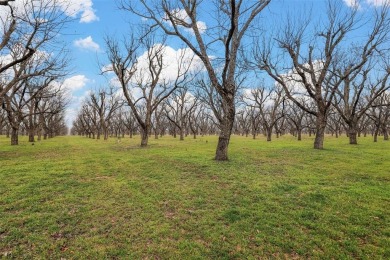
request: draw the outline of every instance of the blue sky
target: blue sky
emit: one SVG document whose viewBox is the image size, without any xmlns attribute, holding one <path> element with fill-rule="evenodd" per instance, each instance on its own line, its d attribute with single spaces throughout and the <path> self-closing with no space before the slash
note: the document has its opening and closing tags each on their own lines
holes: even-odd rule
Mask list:
<svg viewBox="0 0 390 260">
<path fill-rule="evenodd" d="M 130 34 L 131 30 L 136 29 L 136 24 L 142 20 L 138 17 L 132 16 L 129 12 L 125 12 L 118 9 L 115 0 L 68 0 L 74 3 L 74 9 L 72 15 L 74 19 L 63 34 L 64 40 L 71 51 L 71 60 L 72 74 L 67 78 L 65 82 L 73 97 L 72 101 L 67 110 L 67 124 L 70 125 L 75 116 L 83 98 L 87 95 L 89 91 L 107 85 L 109 79 L 98 74 L 100 71 L 99 60 L 103 65 L 106 61 L 104 38 L 107 35 L 115 35 L 119 37 Z M 287 13 L 297 12 L 303 15 L 308 9 L 312 9 L 312 13 L 319 13 L 324 7 L 325 0 L 273 0 L 264 12 L 264 21 L 272 27 L 277 28 L 278 24 Z M 361 0 L 358 4 L 362 10 L 378 5 L 386 0 Z M 355 4 L 354 0 L 343 0 L 346 8 Z M 206 16 L 198 18 L 207 24 L 213 22 Z M 170 44 L 175 46 L 175 42 L 171 41 Z"/>
</svg>

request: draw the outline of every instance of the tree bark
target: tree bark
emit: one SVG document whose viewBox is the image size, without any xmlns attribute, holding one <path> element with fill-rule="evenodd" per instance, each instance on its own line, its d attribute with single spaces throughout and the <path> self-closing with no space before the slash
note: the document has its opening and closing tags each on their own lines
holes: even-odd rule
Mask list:
<svg viewBox="0 0 390 260">
<path fill-rule="evenodd" d="M 374 132 L 374 136 L 373 134 L 374 138 L 374 142 L 377 142 L 379 132 L 379 128 L 377 126 Z"/>
<path fill-rule="evenodd" d="M 267 136 L 267 141 L 270 142 L 272 138 L 272 129 L 268 129 L 266 130 Z"/>
<path fill-rule="evenodd" d="M 297 129 L 297 140 L 300 141 L 302 140 L 302 129 Z"/>
<path fill-rule="evenodd" d="M 326 124 L 326 116 L 322 115 L 318 115 L 317 117 L 316 124 L 316 129 L 314 145 L 314 149 L 323 149 L 324 140 Z"/>
<path fill-rule="evenodd" d="M 180 141 L 184 141 L 184 131 L 183 127 L 179 129 L 180 139 Z"/>
<path fill-rule="evenodd" d="M 389 137 L 386 125 L 384 124 L 382 127 L 383 137 L 384 135 L 384 140 L 387 141 L 389 140 Z"/>
<path fill-rule="evenodd" d="M 221 129 L 217 146 L 216 151 L 215 160 L 220 161 L 227 161 L 228 159 L 228 148 L 233 127 L 234 123 L 235 115 L 235 111 L 234 96 L 233 96 L 229 98 L 225 97 L 223 100 L 224 104 L 224 110 L 225 112 L 222 124 L 221 125 Z"/>
<path fill-rule="evenodd" d="M 16 128 L 12 128 L 11 133 L 11 145 L 18 145 L 18 129 Z"/>
<path fill-rule="evenodd" d="M 141 132 L 141 147 L 147 147 L 148 143 L 148 137 L 149 139 L 148 131 L 150 131 L 146 128 L 144 129 L 142 129 Z"/>
<path fill-rule="evenodd" d="M 349 143 L 352 144 L 356 145 L 357 143 L 357 132 L 358 134 L 357 127 L 357 123 L 355 122 L 350 122 L 348 125 L 348 131 Z"/>
<path fill-rule="evenodd" d="M 28 133 L 29 133 L 28 137 L 29 135 L 29 142 L 35 142 L 35 138 L 34 131 L 30 129 L 29 129 Z"/>
</svg>

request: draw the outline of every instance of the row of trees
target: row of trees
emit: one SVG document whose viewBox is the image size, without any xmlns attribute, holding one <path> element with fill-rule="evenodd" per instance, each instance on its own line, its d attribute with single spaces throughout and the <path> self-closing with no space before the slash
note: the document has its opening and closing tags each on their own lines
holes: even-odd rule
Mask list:
<svg viewBox="0 0 390 260">
<path fill-rule="evenodd" d="M 323 149 L 324 137 L 327 126 L 337 132 L 343 125 L 349 135 L 351 144 L 357 144 L 357 136 L 361 128 L 372 128 L 375 133 L 387 133 L 389 76 L 390 72 L 388 46 L 389 42 L 389 8 L 387 4 L 361 12 L 358 3 L 347 8 L 342 0 L 328 0 L 323 13 L 316 14 L 317 21 L 310 14 L 286 18 L 286 23 L 276 30 L 266 30 L 261 25 L 261 15 L 271 1 L 220 0 L 211 2 L 193 0 L 189 1 L 144 0 L 138 1 L 120 0 L 120 9 L 142 18 L 144 30 L 141 36 L 121 43 L 110 37 L 106 41 L 109 64 L 108 70 L 114 73 L 125 102 L 130 107 L 129 118 L 134 117 L 139 126 L 142 137 L 142 146 L 147 145 L 148 134 L 165 120 L 168 124 L 165 129 L 183 130 L 184 123 L 189 126 L 203 120 L 193 120 L 197 111 L 204 111 L 209 122 L 214 124 L 209 129 L 218 129 L 219 138 L 215 160 L 227 160 L 230 136 L 239 124 L 242 130 L 251 126 L 255 135 L 262 128 L 270 140 L 272 131 L 280 133 L 283 126 L 290 125 L 289 131 L 299 134 L 304 128 L 315 131 L 314 149 Z M 157 44 L 153 39 L 162 34 L 180 41 L 194 56 L 190 63 L 184 59 L 178 59 L 177 76 L 172 80 L 161 78 L 164 67 L 164 42 Z M 239 90 L 248 85 L 248 79 L 260 74 L 271 88 L 254 88 L 241 94 Z M 85 131 L 85 121 L 80 120 L 81 115 L 88 117 L 87 108 L 82 110 L 76 123 L 79 132 Z M 183 92 L 187 90 L 194 103 L 185 105 L 183 99 L 178 103 Z M 141 66 L 140 49 L 147 52 L 146 68 Z M 198 65 L 195 77 L 191 64 L 195 60 Z M 207 15 L 213 18 L 207 20 L 207 25 L 199 19 Z M 243 108 L 237 105 L 239 101 L 247 105 Z"/>
<path fill-rule="evenodd" d="M 295 103 L 288 99 L 282 88 L 267 88 L 262 87 L 253 89 L 246 89 L 239 96 L 232 134 L 250 136 L 254 139 L 259 135 L 266 135 L 267 141 L 271 141 L 273 135 L 279 136 L 286 134 L 292 134 L 300 141 L 303 133 L 311 135 L 316 133 L 316 117 L 300 108 Z M 184 87 L 178 89 L 162 102 L 157 107 L 150 115 L 150 127 L 146 136 L 153 136 L 157 139 L 161 136 L 168 134 L 183 140 L 185 136 L 190 135 L 192 139 L 201 136 L 220 133 L 218 122 L 212 111 L 210 103 L 199 90 L 195 96 L 189 89 Z M 141 134 L 144 130 L 139 124 L 132 110 L 118 93 L 113 92 L 113 87 L 108 90 L 101 89 L 92 93 L 82 102 L 82 107 L 73 123 L 71 133 L 98 139 L 104 136 L 105 141 L 109 136 L 122 137 L 129 135 L 131 139 L 134 134 Z M 361 117 L 356 126 L 356 136 L 371 134 L 376 142 L 379 135 L 383 135 L 384 139 L 388 141 L 388 136 L 390 117 L 390 93 L 383 93 L 366 111 Z M 349 135 L 350 143 L 356 143 L 357 137 L 350 135 L 350 129 L 348 123 L 339 112 L 335 105 L 329 111 L 325 133 L 331 134 L 337 137 L 343 134 Z M 145 120 L 149 111 L 145 105 L 138 105 L 138 116 Z M 365 97 L 360 106 L 364 108 L 370 101 L 370 97 Z"/>
<path fill-rule="evenodd" d="M 66 94 L 61 83 L 67 74 L 68 61 L 66 57 L 67 53 L 62 42 L 58 42 L 58 35 L 70 19 L 64 13 L 63 5 L 59 6 L 60 0 L 48 0 L 42 1 L 24 0 L 22 4 L 18 3 L 14 5 L 7 1 L 2 1 L 0 26 L 3 33 L 0 44 L 0 133 L 11 137 L 11 145 L 17 145 L 19 131 L 27 133 L 30 142 L 34 142 L 36 136 L 45 138 L 64 133 L 66 129 L 64 121 L 64 112 L 67 101 Z"/>
</svg>

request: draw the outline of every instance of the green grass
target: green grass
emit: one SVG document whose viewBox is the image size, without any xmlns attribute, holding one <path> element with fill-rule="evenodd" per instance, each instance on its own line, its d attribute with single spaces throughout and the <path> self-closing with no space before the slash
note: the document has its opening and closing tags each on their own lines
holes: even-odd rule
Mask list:
<svg viewBox="0 0 390 260">
<path fill-rule="evenodd" d="M 374 144 L 371 137 L 360 138 L 357 146 L 349 146 L 347 138 L 327 137 L 324 151 L 312 150 L 313 138 L 305 137 L 301 143 L 288 136 L 267 142 L 261 137 L 257 140 L 234 136 L 230 142 L 230 162 L 217 162 L 213 160 L 217 137 L 200 137 L 196 140 L 189 138 L 181 142 L 168 136 L 158 140 L 150 139 L 150 148 L 138 149 L 139 139 L 124 138 L 119 144 L 114 137 L 107 141 L 75 137 L 59 137 L 30 145 L 23 137 L 20 145 L 12 147 L 4 136 L 0 136 L 0 258 L 101 259 L 205 259 L 311 258 L 316 259 L 390 259 L 390 143 L 380 140 Z"/>
</svg>

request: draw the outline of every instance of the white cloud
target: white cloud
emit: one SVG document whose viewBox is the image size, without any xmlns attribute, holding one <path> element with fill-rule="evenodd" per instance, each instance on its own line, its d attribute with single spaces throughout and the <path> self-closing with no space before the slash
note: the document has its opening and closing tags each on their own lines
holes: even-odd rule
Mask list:
<svg viewBox="0 0 390 260">
<path fill-rule="evenodd" d="M 71 77 L 64 80 L 63 85 L 65 89 L 72 92 L 84 88 L 89 81 L 89 79 L 84 75 L 78 75 Z"/>
<path fill-rule="evenodd" d="M 389 4 L 390 2 L 389 0 L 343 0 L 345 4 L 349 7 L 361 9 L 363 4 L 364 5 L 369 5 L 377 7 L 382 6 L 386 4 Z"/>
<path fill-rule="evenodd" d="M 92 0 L 61 0 L 56 2 L 56 4 L 66 15 L 75 18 L 80 17 L 80 23 L 88 23 L 98 21 L 99 17 L 95 14 L 95 10 L 93 8 L 93 4 Z M 15 0 L 17 1 L 9 2 L 9 4 L 14 7 L 15 14 L 22 14 L 25 8 L 29 9 L 32 6 L 36 7 L 39 6 L 52 5 L 53 1 L 51 0 L 42 0 L 38 1 L 24 0 Z M 0 19 L 5 17 L 10 13 L 10 9 L 6 7 L 0 7 Z"/>
<path fill-rule="evenodd" d="M 179 70 L 182 75 L 187 68 L 189 73 L 198 71 L 203 69 L 203 64 L 201 60 L 188 48 L 178 49 L 176 50 L 169 46 L 161 46 L 161 44 L 157 44 L 152 47 L 152 49 L 159 50 L 162 48 L 163 64 L 163 68 L 160 77 L 160 82 L 172 82 L 177 78 Z M 150 81 L 151 76 L 149 70 L 148 51 L 146 51 L 137 59 L 137 72 L 135 76 L 135 80 L 143 79 L 145 83 L 145 81 Z"/>
<path fill-rule="evenodd" d="M 92 9 L 88 9 L 84 11 L 81 16 L 80 22 L 83 23 L 89 23 L 94 21 L 98 21 L 99 19 L 94 12 L 94 10 Z"/>
<path fill-rule="evenodd" d="M 61 0 L 60 3 L 61 7 L 65 12 L 68 16 L 75 17 L 79 16 L 79 14 L 81 14 L 80 18 L 80 22 L 83 23 L 88 23 L 96 21 L 100 20 L 99 19 L 99 17 L 95 14 L 95 10 L 93 8 L 93 4 L 92 0 Z"/>
<path fill-rule="evenodd" d="M 366 0 L 367 3 L 371 5 L 377 6 L 381 6 L 387 4 L 389 4 L 389 0 Z"/>
<path fill-rule="evenodd" d="M 93 40 L 91 36 L 89 36 L 83 39 L 79 39 L 74 41 L 74 45 L 79 48 L 87 50 L 95 51 L 99 51 L 100 50 L 100 46 L 95 42 Z"/>
<path fill-rule="evenodd" d="M 356 8 L 360 8 L 360 4 L 358 0 L 343 0 L 347 6 L 355 8 L 358 7 Z"/>
</svg>

